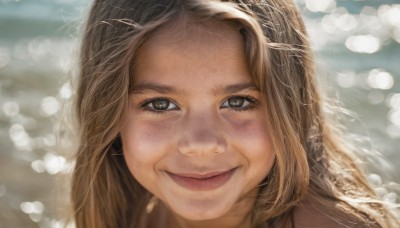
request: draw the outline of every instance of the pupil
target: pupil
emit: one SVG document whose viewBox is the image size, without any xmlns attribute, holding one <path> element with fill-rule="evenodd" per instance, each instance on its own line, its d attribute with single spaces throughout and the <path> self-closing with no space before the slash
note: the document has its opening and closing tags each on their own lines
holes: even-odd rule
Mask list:
<svg viewBox="0 0 400 228">
<path fill-rule="evenodd" d="M 155 109 L 159 110 L 163 110 L 167 109 L 167 108 L 169 105 L 169 101 L 167 100 L 157 100 L 155 101 L 154 101 L 153 105 Z"/>
<path fill-rule="evenodd" d="M 244 99 L 242 98 L 230 98 L 228 102 L 230 106 L 235 107 L 242 107 L 244 103 Z"/>
</svg>

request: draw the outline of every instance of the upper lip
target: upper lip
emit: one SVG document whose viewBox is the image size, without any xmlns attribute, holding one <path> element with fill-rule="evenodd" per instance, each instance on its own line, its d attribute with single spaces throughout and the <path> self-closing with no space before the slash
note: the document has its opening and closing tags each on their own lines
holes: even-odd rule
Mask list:
<svg viewBox="0 0 400 228">
<path fill-rule="evenodd" d="M 231 171 L 236 168 L 232 168 L 234 169 L 228 169 L 221 171 L 200 172 L 173 172 L 165 171 L 169 174 L 171 174 L 182 177 L 200 179 L 204 179 L 209 178 L 220 175 L 227 172 Z"/>
</svg>

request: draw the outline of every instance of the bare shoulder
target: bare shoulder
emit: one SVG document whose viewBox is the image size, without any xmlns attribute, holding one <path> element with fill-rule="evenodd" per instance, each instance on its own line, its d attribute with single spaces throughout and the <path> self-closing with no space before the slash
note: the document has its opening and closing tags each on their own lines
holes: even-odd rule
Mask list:
<svg viewBox="0 0 400 228">
<path fill-rule="evenodd" d="M 295 208 L 293 217 L 296 228 L 314 228 L 312 227 L 335 228 L 344 227 L 349 228 L 368 227 L 356 219 L 349 216 L 343 213 L 339 213 L 335 208 L 333 204 L 331 208 L 322 209 L 308 202 L 302 202 Z"/>
</svg>

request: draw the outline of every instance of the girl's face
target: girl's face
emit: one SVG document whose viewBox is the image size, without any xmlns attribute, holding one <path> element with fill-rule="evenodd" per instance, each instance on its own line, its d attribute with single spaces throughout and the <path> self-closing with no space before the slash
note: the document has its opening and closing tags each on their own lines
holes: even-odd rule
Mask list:
<svg viewBox="0 0 400 228">
<path fill-rule="evenodd" d="M 138 182 L 162 201 L 177 216 L 189 220 L 208 220 L 223 217 L 246 215 L 253 206 L 259 185 L 269 172 L 274 162 L 275 154 L 272 148 L 270 135 L 266 126 L 266 116 L 263 110 L 265 105 L 261 98 L 261 94 L 252 81 L 245 59 L 244 44 L 239 32 L 227 26 L 218 27 L 192 26 L 189 31 L 181 32 L 166 29 L 150 38 L 140 50 L 135 62 L 133 91 L 130 97 L 131 104 L 129 117 L 121 134 L 125 159 L 132 174 Z"/>
</svg>

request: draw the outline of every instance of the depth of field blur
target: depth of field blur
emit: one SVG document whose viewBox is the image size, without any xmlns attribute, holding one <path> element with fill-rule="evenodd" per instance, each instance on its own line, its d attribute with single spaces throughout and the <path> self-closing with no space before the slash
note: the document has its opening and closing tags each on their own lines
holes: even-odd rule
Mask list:
<svg viewBox="0 0 400 228">
<path fill-rule="evenodd" d="M 56 208 L 67 200 L 66 192 L 56 190 L 56 176 L 67 175 L 73 166 L 69 159 L 68 143 L 58 140 L 56 136 L 60 126 L 57 120 L 63 105 L 71 99 L 73 91 L 67 77 L 76 70 L 77 41 L 81 24 L 90 2 L 78 0 L 0 0 L 0 227 L 61 227 L 62 223 L 56 216 Z M 371 142 L 366 149 L 381 153 L 385 159 L 372 160 L 365 157 L 366 161 L 384 168 L 391 176 L 385 177 L 373 173 L 369 175 L 370 181 L 377 186 L 377 192 L 385 200 L 396 201 L 397 195 L 383 187 L 387 185 L 396 186 L 392 181 L 400 182 L 400 162 L 400 94 L 400 2 L 394 0 L 390 1 L 360 0 L 356 1 L 336 0 L 298 0 L 297 4 L 305 17 L 306 24 L 316 55 L 319 75 L 326 79 L 325 84 L 337 91 L 337 95 L 344 107 L 358 114 L 358 118 L 353 117 L 345 121 L 349 129 L 362 141 L 362 136 L 369 137 Z"/>
</svg>

